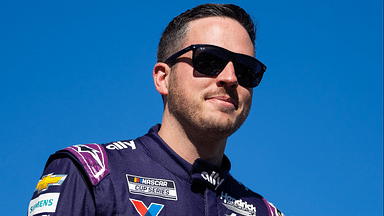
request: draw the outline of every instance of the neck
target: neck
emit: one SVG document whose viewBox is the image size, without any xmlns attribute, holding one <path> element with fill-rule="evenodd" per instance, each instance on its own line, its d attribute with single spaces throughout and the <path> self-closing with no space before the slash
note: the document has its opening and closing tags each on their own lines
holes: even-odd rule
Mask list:
<svg viewBox="0 0 384 216">
<path fill-rule="evenodd" d="M 220 167 L 224 153 L 227 137 L 223 138 L 218 138 L 208 132 L 202 131 L 197 131 L 193 127 L 184 126 L 187 124 L 182 124 L 174 118 L 165 112 L 163 117 L 162 124 L 158 133 L 161 138 L 166 142 L 168 146 L 180 156 L 184 159 L 191 164 L 198 158 L 203 159 L 219 167 Z"/>
</svg>

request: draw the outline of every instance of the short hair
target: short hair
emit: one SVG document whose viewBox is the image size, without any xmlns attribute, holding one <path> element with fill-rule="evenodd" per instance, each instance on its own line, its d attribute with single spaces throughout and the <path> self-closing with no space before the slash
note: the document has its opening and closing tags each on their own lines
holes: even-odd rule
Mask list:
<svg viewBox="0 0 384 216">
<path fill-rule="evenodd" d="M 210 17 L 224 17 L 231 18 L 237 21 L 244 27 L 248 34 L 254 46 L 255 46 L 256 32 L 256 26 L 253 21 L 251 17 L 245 10 L 238 6 L 231 4 L 215 4 L 211 3 L 197 6 L 181 14 L 173 19 L 168 25 L 162 34 L 158 47 L 157 56 L 157 62 L 163 62 L 171 55 L 179 50 L 183 44 L 188 28 L 188 24 L 192 21 L 203 18 Z"/>
</svg>

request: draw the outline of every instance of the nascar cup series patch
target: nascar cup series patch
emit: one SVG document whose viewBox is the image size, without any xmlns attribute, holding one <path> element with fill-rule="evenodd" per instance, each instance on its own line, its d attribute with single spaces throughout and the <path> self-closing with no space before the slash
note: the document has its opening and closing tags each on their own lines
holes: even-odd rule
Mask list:
<svg viewBox="0 0 384 216">
<path fill-rule="evenodd" d="M 177 200 L 177 196 L 176 187 L 174 181 L 170 180 L 151 178 L 132 175 L 126 174 L 129 190 L 130 193 L 135 194 L 154 197 L 171 200 Z"/>
</svg>

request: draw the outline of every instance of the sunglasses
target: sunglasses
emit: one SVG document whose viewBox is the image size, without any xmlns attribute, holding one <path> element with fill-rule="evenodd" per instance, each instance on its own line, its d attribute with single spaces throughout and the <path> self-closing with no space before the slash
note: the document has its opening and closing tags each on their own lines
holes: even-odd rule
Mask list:
<svg viewBox="0 0 384 216">
<path fill-rule="evenodd" d="M 265 65 L 255 58 L 244 54 L 236 53 L 230 51 L 221 47 L 216 46 L 212 45 L 200 44 L 196 44 L 187 47 L 177 52 L 168 58 L 164 63 L 173 63 L 180 56 L 192 50 L 193 51 L 192 62 L 194 69 L 200 73 L 206 75 L 211 76 L 215 76 L 221 73 L 227 65 L 229 61 L 232 61 L 234 66 L 235 72 L 239 85 L 248 88 L 253 88 L 259 85 L 266 69 Z"/>
</svg>

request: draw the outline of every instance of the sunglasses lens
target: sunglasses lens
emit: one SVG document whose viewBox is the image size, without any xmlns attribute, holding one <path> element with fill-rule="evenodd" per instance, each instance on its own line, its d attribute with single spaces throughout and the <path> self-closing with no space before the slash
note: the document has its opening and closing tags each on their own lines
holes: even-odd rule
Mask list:
<svg viewBox="0 0 384 216">
<path fill-rule="evenodd" d="M 212 76 L 217 75 L 224 69 L 228 62 L 228 54 L 227 54 L 216 48 L 212 47 L 198 47 L 194 52 L 193 61 L 193 65 L 196 70 L 201 73 L 207 75 Z"/>
<path fill-rule="evenodd" d="M 222 72 L 228 63 L 231 58 L 234 63 L 235 71 L 237 79 L 239 84 L 244 87 L 251 88 L 256 87 L 260 82 L 262 78 L 265 68 L 259 61 L 252 57 L 243 54 L 233 53 L 222 48 L 213 46 L 205 45 L 207 46 L 201 46 L 194 49 L 193 56 L 193 66 L 195 70 L 203 74 L 210 76 L 215 76 Z"/>
<path fill-rule="evenodd" d="M 239 84 L 246 87 L 256 87 L 260 82 L 262 78 L 264 72 L 261 64 L 255 59 L 245 55 L 239 54 L 238 55 L 236 59 L 235 68 Z"/>
</svg>

